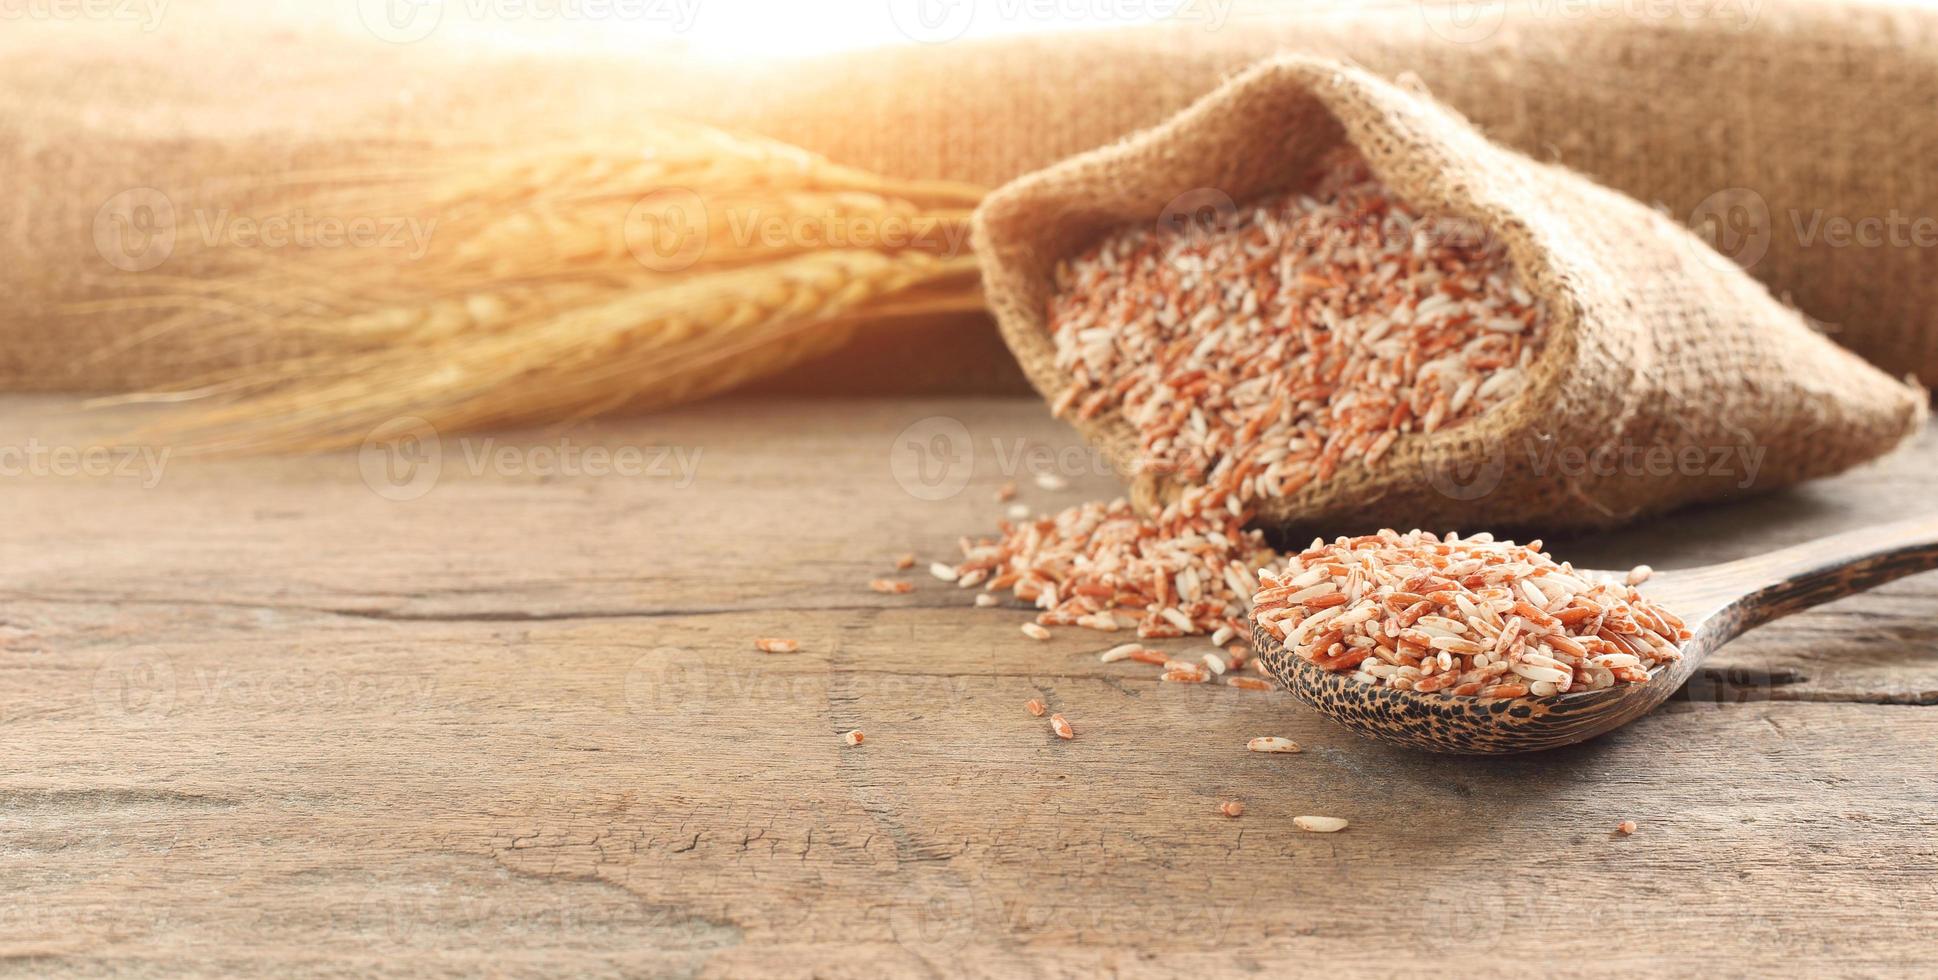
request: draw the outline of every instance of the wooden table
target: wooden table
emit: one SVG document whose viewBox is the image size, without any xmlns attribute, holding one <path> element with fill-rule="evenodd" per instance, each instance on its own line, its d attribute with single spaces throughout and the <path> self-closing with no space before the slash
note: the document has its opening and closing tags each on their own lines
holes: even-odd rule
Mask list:
<svg viewBox="0 0 1938 980">
<path fill-rule="evenodd" d="M 269 975 L 361 972 L 753 976 L 1184 974 L 1239 971 L 1354 976 L 1675 972 L 1869 976 L 1930 970 L 1938 918 L 1938 576 L 1922 575 L 1758 631 L 1727 648 L 1684 698 L 1610 738 L 1537 757 L 1453 761 L 1365 743 L 1280 694 L 1157 683 L 1152 667 L 1097 662 L 1098 633 L 1023 640 L 1020 611 L 984 611 L 922 569 L 1001 517 L 991 490 L 1013 474 L 1042 508 L 1113 492 L 1114 482 L 1034 400 L 729 402 L 571 431 L 459 440 L 394 460 L 379 452 L 292 460 L 168 461 L 151 487 L 138 459 L 123 474 L 65 475 L 54 449 L 92 445 L 130 420 L 19 397 L 0 401 L 0 447 L 39 447 L 40 468 L 0 478 L 0 734 L 0 972 L 27 975 L 238 971 Z M 1880 464 L 1790 492 L 1681 514 L 1623 533 L 1554 543 L 1583 565 L 1672 567 L 1739 556 L 1934 506 L 1938 437 Z M 921 554 L 909 596 L 867 590 L 903 551 Z M 1070 717 L 1079 737 L 1061 742 L 1023 708 L 1033 696 Z M 1073 479 L 1049 494 L 1026 477 L 1033 446 Z M 1351 829 L 1327 837 L 1294 830 L 1295 814 L 1348 816 Z M 1269 733 L 1298 739 L 1302 755 L 1247 754 L 1245 740 Z M 798 655 L 755 653 L 757 636 L 798 637 Z"/>
</svg>

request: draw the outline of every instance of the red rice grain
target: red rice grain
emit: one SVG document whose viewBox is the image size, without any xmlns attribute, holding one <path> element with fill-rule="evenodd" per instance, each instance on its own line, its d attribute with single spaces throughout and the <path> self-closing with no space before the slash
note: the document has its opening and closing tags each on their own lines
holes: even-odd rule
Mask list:
<svg viewBox="0 0 1938 980">
<path fill-rule="evenodd" d="M 1488 697 L 1543 696 L 1650 681 L 1649 669 L 1681 659 L 1680 645 L 1692 635 L 1675 615 L 1642 598 L 1633 586 L 1599 580 L 1543 553 L 1538 541 L 1523 546 L 1482 533 L 1466 537 L 1387 531 L 1321 543 L 1289 559 L 1280 575 L 1264 577 L 1254 603 L 1259 628 L 1281 639 L 1286 650 L 1329 671 L 1350 673 L 1357 681 L 1397 689 Z"/>
<path fill-rule="evenodd" d="M 1114 406 L 1140 435 L 1141 471 L 1161 473 L 1209 493 L 1211 505 L 1279 497 L 1327 479 L 1339 466 L 1358 459 L 1375 466 L 1398 437 L 1438 431 L 1477 416 L 1521 391 L 1526 368 L 1545 344 L 1548 318 L 1517 280 L 1505 248 L 1470 222 L 1425 217 L 1391 196 L 1355 151 L 1340 151 L 1323 161 L 1311 190 L 1260 200 L 1221 223 L 1132 227 L 1061 266 L 1048 317 L 1060 367 L 1072 378 L 1063 413 L 1089 417 Z"/>
<path fill-rule="evenodd" d="M 1058 738 L 1066 740 L 1074 739 L 1075 734 L 1071 725 L 1063 715 L 1059 713 L 1050 715 L 1050 726 Z"/>
<path fill-rule="evenodd" d="M 1297 742 L 1281 737 L 1257 737 L 1250 740 L 1247 745 L 1248 751 L 1262 753 L 1298 753 L 1303 751 Z"/>
</svg>

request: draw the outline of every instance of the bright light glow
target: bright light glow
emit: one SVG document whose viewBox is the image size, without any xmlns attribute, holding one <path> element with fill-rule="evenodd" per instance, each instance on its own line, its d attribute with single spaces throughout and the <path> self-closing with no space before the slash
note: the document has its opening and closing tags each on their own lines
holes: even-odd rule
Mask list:
<svg viewBox="0 0 1938 980">
<path fill-rule="evenodd" d="M 745 59 L 816 55 L 890 45 L 940 44 L 965 39 L 1053 31 L 1119 28 L 1168 20 L 1222 28 L 1237 0 L 349 0 L 355 22 L 388 40 L 614 53 L 676 49 L 711 58 Z"/>
<path fill-rule="evenodd" d="M 930 44 L 983 37 L 1064 30 L 1108 29 L 1190 16 L 1192 6 L 1211 14 L 1214 5 L 1196 0 L 820 0 L 688 0 L 701 6 L 686 40 L 700 53 L 732 55 L 808 55 L 891 45 Z"/>
</svg>

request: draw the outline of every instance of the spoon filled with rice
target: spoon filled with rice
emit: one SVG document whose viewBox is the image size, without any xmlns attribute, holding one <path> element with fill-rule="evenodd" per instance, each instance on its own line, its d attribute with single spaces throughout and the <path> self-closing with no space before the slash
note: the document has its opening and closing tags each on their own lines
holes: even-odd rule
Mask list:
<svg viewBox="0 0 1938 980">
<path fill-rule="evenodd" d="M 1431 751 L 1464 754 L 1510 754 L 1558 747 L 1598 736 L 1646 714 L 1680 688 L 1718 647 L 1757 625 L 1938 566 L 1938 516 L 1856 531 L 1756 557 L 1686 570 L 1653 574 L 1645 565 L 1620 574 L 1575 568 L 1543 551 L 1540 541 L 1518 544 L 1483 533 L 1464 536 L 1392 531 L 1320 542 L 1287 558 L 1281 570 L 1262 574 L 1251 612 L 1254 642 L 1263 665 L 1295 696 L 1365 736 Z"/>
</svg>

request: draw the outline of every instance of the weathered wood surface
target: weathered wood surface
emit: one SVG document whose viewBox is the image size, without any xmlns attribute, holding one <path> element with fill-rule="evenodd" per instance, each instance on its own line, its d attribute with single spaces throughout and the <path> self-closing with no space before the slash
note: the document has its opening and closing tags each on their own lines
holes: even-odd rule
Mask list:
<svg viewBox="0 0 1938 980">
<path fill-rule="evenodd" d="M 572 447 L 685 447 L 695 477 L 528 473 L 560 434 L 500 436 L 520 465 L 475 464 L 484 440 L 442 440 L 443 475 L 423 497 L 395 502 L 372 490 L 356 455 L 281 461 L 168 461 L 158 481 L 16 472 L 0 481 L 0 973 L 28 975 L 189 972 L 784 976 L 1318 973 L 1337 975 L 1744 973 L 1875 976 L 1929 971 L 1937 916 L 1938 575 L 1920 575 L 1755 632 L 1720 652 L 1689 695 L 1609 738 L 1542 756 L 1500 760 L 1432 758 L 1362 741 L 1281 695 L 1157 683 L 1150 667 L 1098 664 L 1099 634 L 1023 640 L 1020 612 L 969 610 L 967 594 L 912 569 L 915 594 L 885 597 L 865 588 L 903 550 L 941 559 L 1001 516 L 990 496 L 1021 445 L 1063 449 L 1073 438 L 1033 401 L 729 402 L 566 433 Z M 1554 548 L 1584 565 L 1673 567 L 1729 558 L 1932 507 L 1938 439 L 1856 474 Z M 53 400 L 0 400 L 0 447 L 88 445 L 126 418 L 69 415 Z M 1062 457 L 1070 489 L 1022 494 L 1044 508 L 1110 491 L 1111 478 L 1077 452 Z M 953 497 L 893 474 L 928 455 L 933 478 L 967 435 L 974 465 Z M 1031 696 L 1068 715 L 1080 735 L 1064 743 L 1023 710 Z M 1295 814 L 1345 815 L 1353 827 L 1330 837 L 1293 830 Z M 1264 733 L 1299 739 L 1304 755 L 1250 755 L 1242 743 Z M 753 653 L 760 635 L 798 636 L 798 656 Z M 1225 798 L 1246 802 L 1241 820 L 1216 813 Z"/>
</svg>

